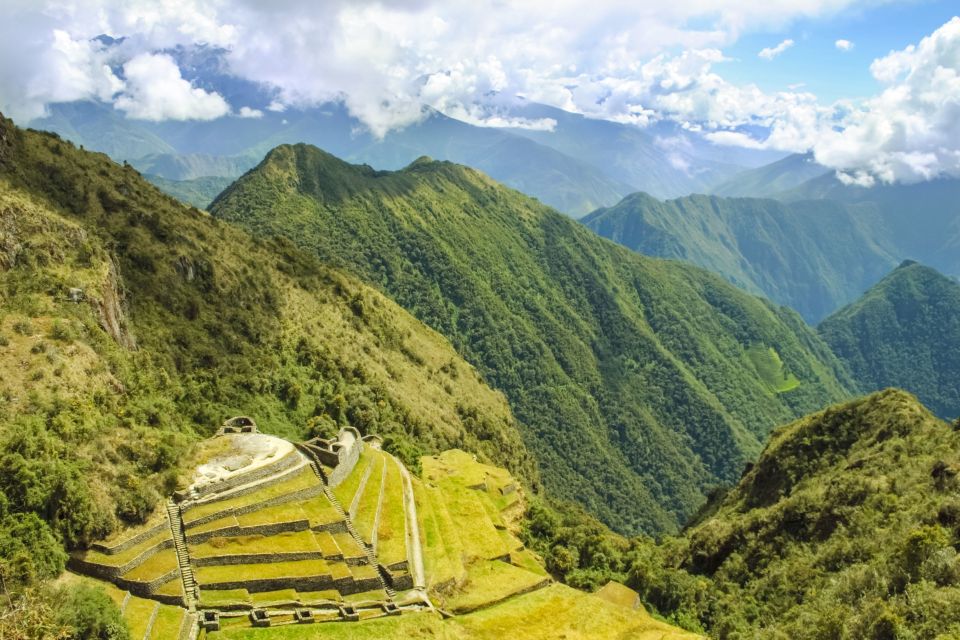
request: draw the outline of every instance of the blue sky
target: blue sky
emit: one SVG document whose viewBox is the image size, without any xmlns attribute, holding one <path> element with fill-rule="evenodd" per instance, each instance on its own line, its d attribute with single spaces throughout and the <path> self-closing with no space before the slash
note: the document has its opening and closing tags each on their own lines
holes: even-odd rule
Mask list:
<svg viewBox="0 0 960 640">
<path fill-rule="evenodd" d="M 853 8 L 845 10 L 834 16 L 799 20 L 785 28 L 772 31 L 760 31 L 743 36 L 732 46 L 723 49 L 731 61 L 718 66 L 716 70 L 733 83 L 755 83 L 766 92 L 789 90 L 790 85 L 804 84 L 803 90 L 814 92 L 824 103 L 843 98 L 863 98 L 877 93 L 881 88 L 869 71 L 873 60 L 917 42 L 960 13 L 960 4 L 955 0 L 917 0 L 890 4 L 868 9 Z M 794 39 L 795 45 L 772 60 L 760 59 L 757 54 L 763 48 L 775 46 L 786 39 Z M 847 39 L 856 45 L 851 51 L 840 51 L 834 46 L 837 39 Z"/>
</svg>

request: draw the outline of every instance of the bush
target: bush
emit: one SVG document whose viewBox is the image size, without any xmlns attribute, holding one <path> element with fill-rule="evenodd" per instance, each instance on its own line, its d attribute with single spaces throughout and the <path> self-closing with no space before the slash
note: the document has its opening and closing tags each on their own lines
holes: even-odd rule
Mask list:
<svg viewBox="0 0 960 640">
<path fill-rule="evenodd" d="M 6 590 L 14 592 L 45 579 L 56 577 L 63 571 L 67 557 L 59 541 L 48 525 L 34 513 L 6 514 L 0 520 L 0 570 Z"/>
<path fill-rule="evenodd" d="M 129 631 L 118 607 L 101 588 L 83 584 L 77 584 L 58 590 L 54 596 L 54 601 L 59 603 L 56 613 L 56 620 L 67 629 L 71 640 L 130 640 Z"/>
</svg>

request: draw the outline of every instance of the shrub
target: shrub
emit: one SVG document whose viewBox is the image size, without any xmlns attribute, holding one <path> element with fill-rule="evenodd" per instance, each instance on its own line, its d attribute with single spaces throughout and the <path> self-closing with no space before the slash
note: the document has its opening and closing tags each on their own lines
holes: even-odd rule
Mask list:
<svg viewBox="0 0 960 640">
<path fill-rule="evenodd" d="M 73 640 L 130 640 L 129 631 L 118 607 L 102 589 L 85 584 L 77 584 L 61 589 L 55 593 L 55 601 L 59 603 L 56 615 L 57 621 L 69 630 L 69 637 Z"/>
</svg>

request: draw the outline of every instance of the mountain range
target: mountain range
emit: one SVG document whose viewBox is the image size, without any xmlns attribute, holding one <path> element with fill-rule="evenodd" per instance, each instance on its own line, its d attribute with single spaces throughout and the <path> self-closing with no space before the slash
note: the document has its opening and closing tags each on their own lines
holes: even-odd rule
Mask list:
<svg viewBox="0 0 960 640">
<path fill-rule="evenodd" d="M 464 166 L 422 158 L 400 171 L 386 172 L 347 163 L 309 145 L 283 145 L 269 153 L 262 163 L 221 194 L 209 209 L 216 218 L 242 226 L 257 237 L 285 236 L 326 262 L 357 275 L 384 292 L 445 336 L 495 387 L 506 393 L 550 493 L 579 503 L 617 529 L 629 532 L 675 530 L 700 502 L 710 485 L 738 478 L 744 463 L 757 453 L 769 428 L 850 394 L 857 386 L 821 340 L 795 313 L 746 294 L 704 270 L 681 263 L 644 257 L 608 242 L 563 215 Z"/>
</svg>

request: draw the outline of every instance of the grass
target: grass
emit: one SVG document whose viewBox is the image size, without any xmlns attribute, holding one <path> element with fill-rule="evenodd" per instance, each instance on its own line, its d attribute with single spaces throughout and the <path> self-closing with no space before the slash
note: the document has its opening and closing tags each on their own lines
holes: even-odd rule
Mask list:
<svg viewBox="0 0 960 640">
<path fill-rule="evenodd" d="M 346 512 L 349 508 L 366 469 L 375 457 L 371 448 L 365 446 L 352 472 L 332 491 Z"/>
<path fill-rule="evenodd" d="M 341 555 L 343 555 L 337 543 L 332 534 L 327 531 L 318 531 L 313 534 L 316 543 L 325 557 L 331 557 Z"/>
<path fill-rule="evenodd" d="M 479 561 L 468 567 L 467 579 L 458 593 L 446 599 L 445 607 L 456 613 L 464 613 L 475 610 L 532 588 L 548 579 L 542 576 L 500 561 Z"/>
<path fill-rule="evenodd" d="M 763 381 L 776 393 L 784 393 L 800 386 L 801 382 L 791 373 L 785 370 L 782 360 L 776 350 L 772 347 L 766 348 L 761 345 L 754 345 L 746 350 L 746 355 L 757 371 Z"/>
<path fill-rule="evenodd" d="M 299 596 L 296 590 L 292 589 L 282 589 L 273 591 L 250 593 L 253 606 L 264 607 L 272 605 L 299 602 Z"/>
<path fill-rule="evenodd" d="M 319 485 L 319 480 L 308 465 L 293 473 L 289 479 L 273 484 L 251 493 L 231 498 L 198 504 L 187 509 L 183 514 L 185 525 L 190 529 L 190 523 L 213 514 L 243 508 L 261 502 Z"/>
<path fill-rule="evenodd" d="M 433 585 L 444 582 L 452 578 L 456 578 L 458 573 L 455 567 L 459 565 L 450 559 L 445 541 L 441 534 L 437 516 L 430 498 L 427 494 L 428 489 L 416 478 L 413 483 L 414 498 L 416 503 L 418 517 L 424 566 L 425 578 L 428 585 Z"/>
<path fill-rule="evenodd" d="M 406 511 L 404 507 L 402 477 L 396 461 L 389 456 L 385 456 L 387 466 L 386 473 L 386 479 L 381 516 L 378 526 L 377 539 L 377 554 L 380 562 L 387 566 L 407 560 L 406 535 Z"/>
<path fill-rule="evenodd" d="M 178 638 L 186 611 L 179 607 L 164 605 L 160 605 L 160 607 L 148 640 L 169 640 Z"/>
<path fill-rule="evenodd" d="M 227 537 L 215 537 L 204 543 L 191 545 L 189 551 L 192 558 L 203 558 L 244 555 L 266 553 L 289 553 L 302 551 L 309 552 L 319 552 L 320 548 L 312 532 L 307 530 L 298 532 L 287 532 L 269 536 L 258 535 Z"/>
<path fill-rule="evenodd" d="M 638 605 L 639 601 L 639 596 L 637 592 L 622 584 L 617 582 L 611 581 L 595 592 L 596 596 L 613 604 L 632 609 Z"/>
<path fill-rule="evenodd" d="M 246 589 L 219 590 L 211 589 L 201 589 L 200 594 L 200 603 L 202 607 L 211 608 L 215 608 L 239 604 L 249 604 L 252 598 Z"/>
<path fill-rule="evenodd" d="M 469 558 L 473 557 L 487 559 L 499 557 L 509 553 L 481 501 L 484 497 L 474 490 L 469 489 L 455 481 L 441 482 L 443 498 L 452 519 L 456 523 L 465 554 Z"/>
<path fill-rule="evenodd" d="M 130 633 L 131 640 L 142 640 L 146 633 L 148 624 L 154 610 L 160 606 L 158 602 L 151 600 L 134 597 L 132 597 L 128 603 L 123 613 L 123 617 L 127 623 Z"/>
<path fill-rule="evenodd" d="M 341 600 L 341 596 L 339 592 L 335 590 L 322 590 L 324 591 L 298 592 L 299 601 L 304 604 L 322 603 L 329 602 L 337 602 Z"/>
<path fill-rule="evenodd" d="M 632 611 L 562 585 L 553 585 L 544 589 L 514 598 L 490 608 L 445 620 L 438 615 L 426 612 L 412 615 L 379 618 L 357 623 L 324 625 L 318 628 L 296 625 L 261 630 L 248 627 L 232 627 L 210 636 L 211 640 L 310 640 L 319 637 L 331 640 L 499 640 L 506 638 L 513 640 L 595 640 L 599 638 L 617 638 L 621 640 L 695 640 L 698 636 L 684 632 L 654 619 L 643 611 Z"/>
<path fill-rule="evenodd" d="M 172 534 L 168 527 L 166 529 L 142 542 L 126 550 L 116 554 L 108 554 L 93 550 L 88 551 L 83 555 L 86 561 L 108 566 L 114 567 L 123 565 L 129 561 L 134 559 L 164 541 L 172 538 Z"/>
<path fill-rule="evenodd" d="M 160 595 L 183 596 L 183 585 L 181 577 L 179 575 L 164 583 L 156 590 L 156 594 Z"/>
<path fill-rule="evenodd" d="M 360 498 L 353 522 L 354 526 L 366 544 L 370 544 L 372 540 L 374 524 L 378 505 L 381 499 L 381 486 L 386 464 L 386 458 L 381 454 L 377 453 L 372 459 L 372 470 Z"/>
<path fill-rule="evenodd" d="M 241 582 L 245 580 L 275 579 L 284 578 L 299 578 L 326 575 L 330 573 L 326 562 L 319 559 L 310 560 L 230 565 L 223 565 L 198 567 L 195 572 L 195 576 L 199 585 L 212 585 L 228 582 Z"/>
<path fill-rule="evenodd" d="M 178 560 L 175 550 L 171 548 L 158 552 L 130 571 L 123 575 L 123 578 L 140 582 L 148 582 L 161 576 L 165 575 L 178 568 Z"/>
<path fill-rule="evenodd" d="M 332 534 L 333 538 L 345 559 L 366 557 L 366 553 L 360 547 L 354 538 L 348 532 L 339 532 Z"/>
</svg>

